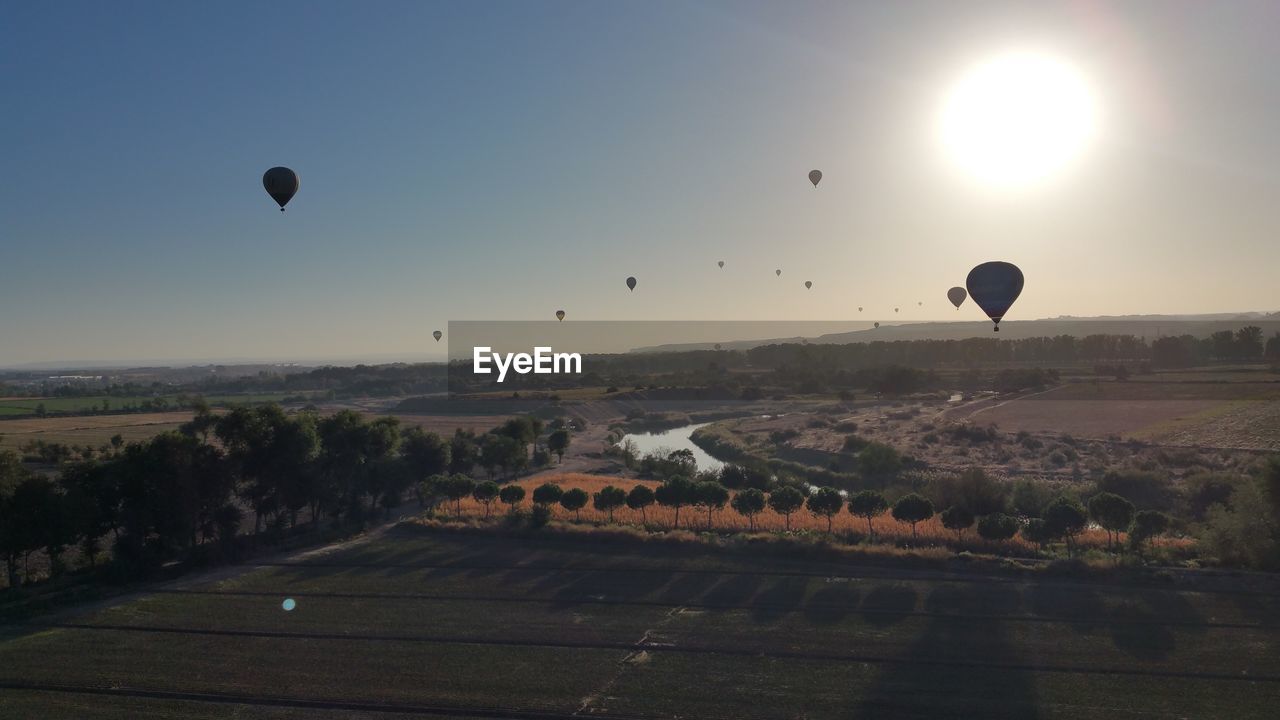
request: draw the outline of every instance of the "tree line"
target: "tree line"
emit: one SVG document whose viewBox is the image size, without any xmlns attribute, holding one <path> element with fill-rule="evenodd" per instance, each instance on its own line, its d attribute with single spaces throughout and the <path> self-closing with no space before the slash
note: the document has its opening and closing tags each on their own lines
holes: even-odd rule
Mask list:
<svg viewBox="0 0 1280 720">
<path fill-rule="evenodd" d="M 545 425 L 538 419 L 519 416 L 484 434 L 459 430 L 445 438 L 415 426 L 403 427 L 395 417 L 370 419 L 349 410 L 322 417 L 313 412 L 286 413 L 277 405 L 234 408 L 219 416 L 203 408 L 186 425 L 143 442 L 116 442 L 93 459 L 65 465 L 55 478 L 29 470 L 13 451 L 0 452 L 0 550 L 11 586 L 31 577 L 30 556 L 42 552 L 53 575 L 65 571 L 67 550 L 76 547 L 85 564 L 93 567 L 108 546 L 113 569 L 136 575 L 172 559 L 213 560 L 234 557 L 246 533 L 250 543 L 277 541 L 305 522 L 318 532 L 327 520 L 332 527 L 357 526 L 401 503 L 402 495 L 424 478 L 446 472 L 462 475 L 479 469 L 491 479 L 512 477 L 531 465 L 550 464 L 552 454 L 568 448 L 568 430 L 560 419 L 552 422 L 547 447 L 540 447 Z"/>
</svg>

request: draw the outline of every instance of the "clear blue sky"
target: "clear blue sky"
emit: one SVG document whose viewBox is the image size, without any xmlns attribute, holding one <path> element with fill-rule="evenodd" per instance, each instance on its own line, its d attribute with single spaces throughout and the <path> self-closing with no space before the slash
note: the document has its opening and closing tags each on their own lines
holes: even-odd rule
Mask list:
<svg viewBox="0 0 1280 720">
<path fill-rule="evenodd" d="M 1006 258 L 1024 267 L 1029 286 L 1009 319 L 1076 314 L 1273 310 L 1280 306 L 1279 55 L 1280 6 L 1272 2 L 991 3 L 403 2 L 371 2 L 127 2 L 6 3 L 0 31 L 0 365 L 53 359 L 306 358 L 434 352 L 429 333 L 452 319 L 541 319 L 562 308 L 574 319 L 853 319 L 860 304 L 883 319 L 899 304 L 906 319 L 957 318 L 942 296 L 976 262 Z M 977 187 L 948 170 L 933 135 L 940 100 L 964 66 L 1012 46 L 1068 58 L 1095 85 L 1103 119 L 1098 139 L 1070 170 L 1043 187 L 1010 194 Z M 302 190 L 282 215 L 260 188 L 261 172 L 281 163 L 299 171 Z M 827 174 L 817 191 L 804 178 L 816 166 Z M 641 279 L 634 295 L 622 285 L 627 274 Z"/>
</svg>

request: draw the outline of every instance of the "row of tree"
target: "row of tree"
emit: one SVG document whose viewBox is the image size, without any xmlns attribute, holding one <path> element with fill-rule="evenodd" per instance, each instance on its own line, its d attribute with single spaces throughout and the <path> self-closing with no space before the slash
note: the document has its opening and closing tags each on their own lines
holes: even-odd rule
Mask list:
<svg viewBox="0 0 1280 720">
<path fill-rule="evenodd" d="M 141 571 L 165 560 L 193 556 L 224 556 L 235 551 L 242 525 L 251 515 L 253 540 L 273 541 L 298 524 L 300 516 L 318 529 L 326 518 L 337 524 L 363 524 L 376 512 L 398 505 L 404 492 L 425 478 L 448 472 L 461 476 L 479 467 L 493 477 L 515 474 L 532 463 L 548 464 L 551 454 L 539 446 L 545 429 L 538 419 L 518 417 L 482 435 L 461 431 L 446 439 L 415 426 L 402 428 L 397 417 L 369 419 L 348 410 L 324 417 L 311 412 L 286 413 L 277 405 L 234 408 L 221 416 L 203 410 L 178 430 L 117 449 L 111 455 L 65 465 L 55 479 L 29 470 L 14 452 L 0 452 L 0 555 L 5 559 L 10 585 L 18 584 L 20 568 L 30 580 L 29 561 L 32 553 L 44 553 L 54 574 L 62 569 L 65 550 L 77 545 L 88 564 L 93 565 L 109 537 L 113 561 L 120 567 Z M 568 429 L 558 422 L 548 439 L 553 450 L 568 446 Z"/>
</svg>

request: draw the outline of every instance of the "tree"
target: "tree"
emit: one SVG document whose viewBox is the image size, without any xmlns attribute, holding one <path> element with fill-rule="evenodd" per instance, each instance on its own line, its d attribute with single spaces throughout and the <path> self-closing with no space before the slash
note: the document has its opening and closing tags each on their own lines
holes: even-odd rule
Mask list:
<svg viewBox="0 0 1280 720">
<path fill-rule="evenodd" d="M 712 530 L 712 511 L 717 510 L 722 510 L 729 500 L 729 491 L 720 482 L 707 481 L 697 483 L 694 488 L 693 504 L 705 510 L 707 514 L 707 529 Z"/>
<path fill-rule="evenodd" d="M 998 512 L 1004 512 L 1008 501 L 1009 489 L 1006 484 L 987 475 L 982 468 L 973 467 L 965 470 L 958 476 L 940 481 L 936 492 L 929 493 L 941 504 L 946 504 L 966 511 L 972 516 L 982 516 Z"/>
<path fill-rule="evenodd" d="M 478 458 L 479 449 L 473 432 L 460 429 L 455 429 L 455 433 L 450 443 L 449 473 L 470 473 Z"/>
<path fill-rule="evenodd" d="M 986 540 L 994 542 L 1008 540 L 1018 533 L 1019 525 L 1017 519 L 1002 513 L 992 513 L 981 518 L 977 527 L 979 535 Z"/>
<path fill-rule="evenodd" d="M 850 497 L 848 507 L 850 514 L 866 519 L 869 539 L 874 539 L 874 535 L 872 523 L 873 519 L 883 514 L 888 508 L 888 503 L 881 493 L 871 490 L 865 490 L 856 493 Z"/>
<path fill-rule="evenodd" d="M 647 486 L 638 483 L 628 494 L 626 500 L 627 507 L 633 510 L 639 510 L 642 515 L 642 524 L 647 525 L 647 515 L 646 511 L 647 507 L 653 505 L 656 500 L 654 491 Z"/>
<path fill-rule="evenodd" d="M 548 450 L 557 455 L 558 462 L 562 462 L 564 454 L 570 446 L 570 431 L 563 427 L 552 432 L 548 438 L 547 443 Z"/>
<path fill-rule="evenodd" d="M 902 457 L 893 447 L 872 441 L 866 445 L 857 456 L 859 469 L 863 475 L 883 482 L 895 476 L 902 467 Z"/>
<path fill-rule="evenodd" d="M 1047 523 L 1041 518 L 1030 518 L 1022 529 L 1022 535 L 1027 541 L 1035 543 L 1043 551 L 1052 539 L 1049 533 Z"/>
<path fill-rule="evenodd" d="M 593 495 L 593 506 L 596 510 L 607 513 L 611 524 L 614 520 L 614 511 L 626 503 L 628 496 L 625 491 L 612 485 L 608 485 Z"/>
<path fill-rule="evenodd" d="M 586 505 L 590 498 L 586 492 L 580 488 L 573 488 L 563 493 L 559 503 L 567 510 L 575 513 L 575 520 L 580 520 L 580 510 Z"/>
<path fill-rule="evenodd" d="M 442 473 L 429 476 L 418 484 L 418 494 L 420 505 L 426 509 L 428 513 L 434 513 L 436 507 L 442 499 L 448 497 L 446 490 L 449 480 L 449 476 Z"/>
<path fill-rule="evenodd" d="M 673 529 L 678 528 L 679 512 L 682 507 L 692 503 L 694 499 L 694 483 L 682 475 L 674 475 L 664 482 L 655 491 L 655 500 L 661 506 L 673 508 L 674 514 Z"/>
<path fill-rule="evenodd" d="M 472 491 L 472 498 L 481 503 L 485 508 L 485 519 L 489 517 L 492 504 L 497 500 L 500 492 L 500 488 L 496 482 L 490 480 L 475 485 Z"/>
<path fill-rule="evenodd" d="M 449 477 L 443 488 L 446 496 L 450 500 L 455 502 L 455 512 L 457 516 L 461 517 L 461 500 L 472 494 L 476 487 L 475 481 L 469 476 L 459 473 L 455 473 Z"/>
<path fill-rule="evenodd" d="M 828 487 L 820 487 L 808 496 L 806 503 L 807 509 L 816 517 L 824 517 L 828 523 L 828 533 L 832 533 L 832 525 L 833 517 L 841 511 L 844 505 L 844 499 L 836 488 Z"/>
<path fill-rule="evenodd" d="M 1158 511 L 1144 510 L 1136 513 L 1133 518 L 1132 524 L 1129 530 L 1129 541 L 1134 550 L 1141 554 L 1142 549 L 1147 540 L 1157 537 L 1167 532 L 1170 524 L 1170 517 Z"/>
<path fill-rule="evenodd" d="M 553 483 L 545 483 L 535 488 L 532 495 L 532 501 L 536 506 L 540 507 L 549 512 L 552 505 L 558 504 L 562 499 L 564 492 L 562 488 L 558 485 Z"/>
<path fill-rule="evenodd" d="M 762 490 L 755 488 L 749 488 L 735 493 L 730 505 L 734 510 L 748 519 L 750 529 L 753 533 L 755 517 L 764 510 L 766 503 L 766 496 Z"/>
<path fill-rule="evenodd" d="M 516 507 L 520 505 L 524 499 L 526 494 L 525 489 L 519 485 L 511 484 L 502 487 L 499 493 L 499 498 L 502 503 L 508 505 L 511 512 L 515 511 Z"/>
<path fill-rule="evenodd" d="M 917 523 L 930 519 L 934 514 L 934 508 L 932 502 L 917 493 L 910 493 L 899 499 L 892 508 L 892 517 L 899 522 L 907 522 L 912 525 L 913 543 L 917 541 Z"/>
<path fill-rule="evenodd" d="M 1086 511 L 1080 503 L 1065 496 L 1059 496 L 1047 506 L 1042 514 L 1045 524 L 1045 530 L 1049 537 L 1053 539 L 1063 538 L 1066 542 L 1069 556 L 1074 554 L 1074 539 L 1086 526 L 1088 518 Z"/>
<path fill-rule="evenodd" d="M 1133 521 L 1135 509 L 1132 503 L 1117 494 L 1104 492 L 1096 495 L 1088 500 L 1088 513 L 1090 518 L 1108 533 L 1108 549 L 1113 549 L 1118 533 L 1128 529 Z"/>
<path fill-rule="evenodd" d="M 785 517 L 785 530 L 790 531 L 790 515 L 804 505 L 805 498 L 804 494 L 796 488 L 788 485 L 777 488 L 769 494 L 767 501 L 769 508 Z"/>
<path fill-rule="evenodd" d="M 943 511 L 939 516 L 944 527 L 956 533 L 958 542 L 962 540 L 964 531 L 973 525 L 975 520 L 973 513 L 966 508 L 961 506 L 952 506 Z"/>
<path fill-rule="evenodd" d="M 430 476 L 446 472 L 449 468 L 451 456 L 451 444 L 436 434 L 424 431 L 420 426 L 410 426 L 403 434 L 401 453 L 413 481 L 417 482 Z"/>
</svg>

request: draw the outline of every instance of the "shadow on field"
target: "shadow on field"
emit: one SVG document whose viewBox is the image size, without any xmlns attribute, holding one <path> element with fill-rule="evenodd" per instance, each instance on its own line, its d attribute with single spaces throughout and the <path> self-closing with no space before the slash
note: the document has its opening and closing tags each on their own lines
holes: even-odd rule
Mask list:
<svg viewBox="0 0 1280 720">
<path fill-rule="evenodd" d="M 951 660 L 961 661 L 979 657 L 986 663 L 1014 666 L 1023 663 L 1006 631 L 1003 620 L 985 618 L 960 622 L 941 614 L 932 618 L 901 657 L 908 662 L 885 664 L 876 683 L 867 693 L 854 715 L 859 718 L 1008 718 L 1033 719 L 1038 717 L 1032 673 L 1015 667 L 971 667 L 938 664 Z M 930 593 L 924 600 L 925 609 L 942 614 L 985 607 L 990 603 L 1004 609 L 1017 609 L 1022 603 L 1017 593 L 1006 588 L 987 588 L 980 590 L 942 585 Z M 906 594 L 889 586 L 881 597 L 905 606 Z M 916 596 L 911 592 L 912 606 Z"/>
<path fill-rule="evenodd" d="M 915 610 L 917 599 L 916 589 L 906 585 L 878 585 L 868 593 L 862 603 L 861 610 L 866 622 L 876 627 L 886 627 L 902 621 L 907 615 Z"/>
<path fill-rule="evenodd" d="M 730 609 L 736 606 L 745 606 L 760 590 L 763 585 L 764 580 L 763 576 L 755 575 L 735 575 L 723 580 L 709 590 L 703 598 L 703 602 L 719 609 Z"/>
<path fill-rule="evenodd" d="M 808 583 L 808 578 L 784 577 L 775 581 L 752 600 L 751 617 L 756 623 L 771 623 L 778 622 L 789 613 L 797 611 L 801 606 L 806 594 Z"/>
<path fill-rule="evenodd" d="M 851 582 L 830 583 L 809 597 L 805 604 L 804 615 L 807 621 L 816 625 L 831 625 L 844 620 L 857 605 L 859 600 L 859 592 Z"/>
</svg>

